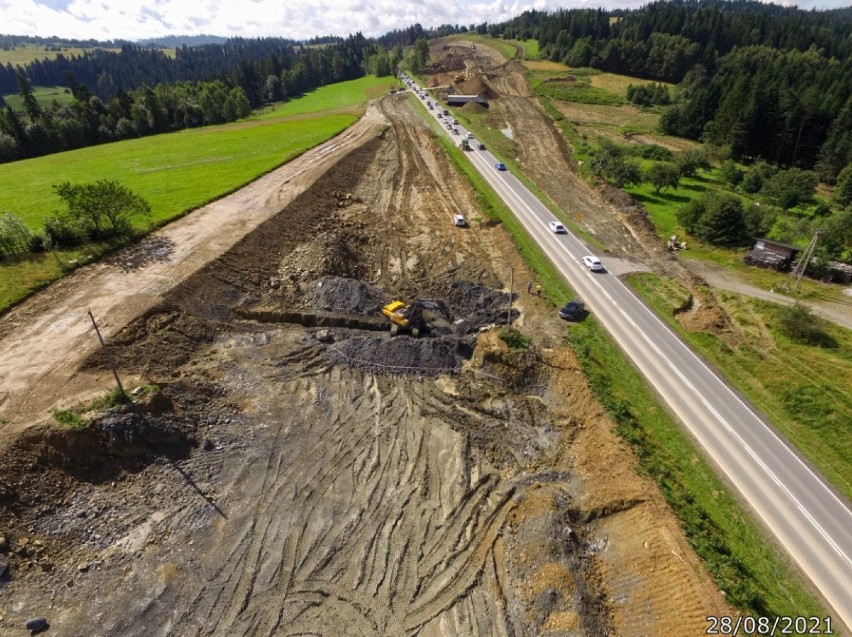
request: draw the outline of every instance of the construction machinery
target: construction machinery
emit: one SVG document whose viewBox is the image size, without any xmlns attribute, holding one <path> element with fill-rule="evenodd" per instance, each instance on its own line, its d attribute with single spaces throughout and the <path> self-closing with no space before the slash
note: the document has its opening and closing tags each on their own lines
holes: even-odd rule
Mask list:
<svg viewBox="0 0 852 637">
<path fill-rule="evenodd" d="M 398 300 L 392 302 L 383 307 L 382 312 L 391 322 L 391 334 L 396 335 L 402 330 L 410 331 L 413 336 L 418 336 L 428 328 L 423 314 L 424 309 L 440 313 L 448 322 L 452 322 L 452 317 L 445 303 L 437 299 L 418 299 L 408 304 Z"/>
</svg>

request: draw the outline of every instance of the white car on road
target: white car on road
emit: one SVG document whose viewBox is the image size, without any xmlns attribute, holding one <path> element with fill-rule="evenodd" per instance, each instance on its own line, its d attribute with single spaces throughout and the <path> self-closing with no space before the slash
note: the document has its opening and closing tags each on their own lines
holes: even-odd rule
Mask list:
<svg viewBox="0 0 852 637">
<path fill-rule="evenodd" d="M 589 270 L 594 271 L 600 271 L 605 270 L 601 262 L 597 257 L 589 255 L 590 256 L 583 256 L 582 260 L 584 264 Z"/>
<path fill-rule="evenodd" d="M 558 234 L 566 234 L 567 231 L 564 225 L 559 222 L 555 221 L 551 221 L 548 225 L 551 232 Z"/>
</svg>

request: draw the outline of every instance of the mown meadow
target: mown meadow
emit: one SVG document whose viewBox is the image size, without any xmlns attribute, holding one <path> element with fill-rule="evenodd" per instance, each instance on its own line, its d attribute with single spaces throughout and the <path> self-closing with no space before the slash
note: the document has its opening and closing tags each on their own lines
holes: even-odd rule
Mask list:
<svg viewBox="0 0 852 637">
<path fill-rule="evenodd" d="M 52 186 L 63 182 L 80 183 L 106 179 L 117 180 L 148 201 L 153 209 L 150 220 L 135 220 L 139 231 L 163 224 L 234 190 L 341 132 L 357 120 L 369 99 L 387 91 L 398 83 L 393 77 L 369 77 L 322 87 L 302 97 L 266 110 L 242 121 L 107 144 L 5 164 L 0 169 L 0 213 L 10 212 L 20 217 L 29 228 L 38 232 L 45 217 L 61 208 L 61 201 Z M 62 275 L 64 271 L 110 247 L 90 244 L 74 250 L 48 252 L 5 261 L 0 266 L 0 311 Z"/>
</svg>

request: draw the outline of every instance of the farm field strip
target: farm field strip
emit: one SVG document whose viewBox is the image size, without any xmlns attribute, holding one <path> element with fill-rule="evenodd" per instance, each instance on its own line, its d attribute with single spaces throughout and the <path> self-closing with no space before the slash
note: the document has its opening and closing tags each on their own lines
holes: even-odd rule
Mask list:
<svg viewBox="0 0 852 637">
<path fill-rule="evenodd" d="M 67 181 L 75 183 L 114 178 L 149 201 L 152 207 L 151 224 L 159 225 L 231 192 L 343 131 L 355 122 L 368 99 L 396 85 L 396 79 L 367 77 L 322 88 L 269 112 L 227 125 L 206 127 L 118 142 L 5 164 L 0 172 L 0 212 L 16 213 L 34 232 L 40 230 L 44 218 L 60 208 L 61 202 L 51 186 Z M 98 246 L 84 246 L 80 249 L 37 255 L 0 266 L 0 311 L 40 287 L 61 276 L 68 264 L 104 249 Z"/>
</svg>

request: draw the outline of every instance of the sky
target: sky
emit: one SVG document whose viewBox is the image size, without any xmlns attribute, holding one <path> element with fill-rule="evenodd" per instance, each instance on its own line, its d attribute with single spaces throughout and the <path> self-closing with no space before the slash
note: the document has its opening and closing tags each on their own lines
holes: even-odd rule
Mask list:
<svg viewBox="0 0 852 637">
<path fill-rule="evenodd" d="M 608 8 L 637 8 L 649 0 L 150 0 L 0 0 L 0 33 L 6 34 L 105 40 L 114 39 L 134 40 L 169 35 L 196 35 L 203 34 L 250 37 L 275 36 L 302 39 L 324 35 L 347 35 L 358 31 L 368 37 L 381 35 L 389 31 L 419 23 L 426 28 L 443 24 L 465 25 L 502 22 L 529 9 L 586 8 L 602 6 Z M 797 5 L 804 9 L 825 9 L 849 6 L 851 0 L 784 0 L 776 4 Z"/>
</svg>

